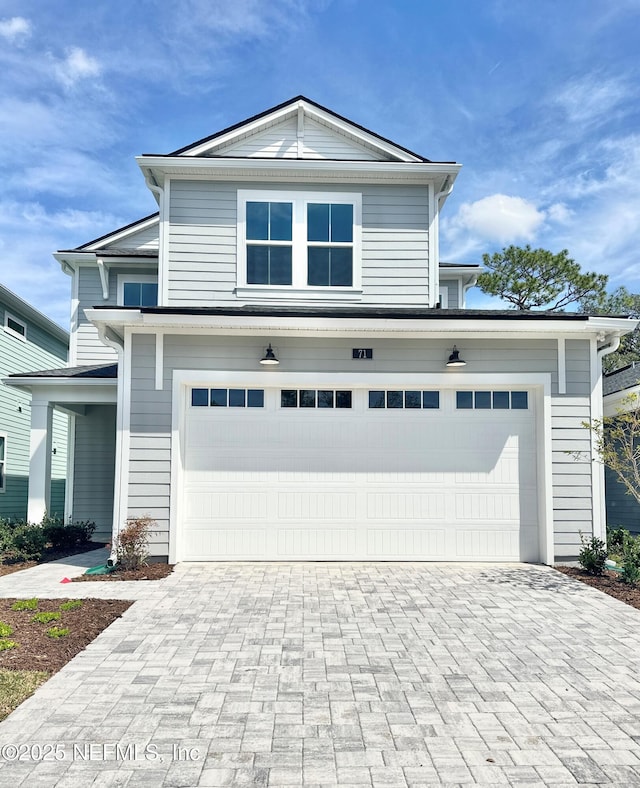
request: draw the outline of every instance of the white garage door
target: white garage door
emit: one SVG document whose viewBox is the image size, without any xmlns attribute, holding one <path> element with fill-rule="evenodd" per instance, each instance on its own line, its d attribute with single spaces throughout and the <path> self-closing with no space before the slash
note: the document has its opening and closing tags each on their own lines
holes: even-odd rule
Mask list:
<svg viewBox="0 0 640 788">
<path fill-rule="evenodd" d="M 189 388 L 181 444 L 182 467 L 177 536 L 177 560 L 265 559 L 372 560 L 539 560 L 539 545 L 536 497 L 536 445 L 533 397 L 525 391 L 490 391 L 351 389 L 293 389 Z"/>
</svg>

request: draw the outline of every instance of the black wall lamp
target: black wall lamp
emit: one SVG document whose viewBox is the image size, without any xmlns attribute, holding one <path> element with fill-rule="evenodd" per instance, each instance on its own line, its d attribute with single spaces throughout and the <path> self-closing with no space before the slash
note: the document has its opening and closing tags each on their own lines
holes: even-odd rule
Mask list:
<svg viewBox="0 0 640 788">
<path fill-rule="evenodd" d="M 454 345 L 451 353 L 446 364 L 447 367 L 461 367 L 466 365 L 466 362 L 460 358 L 458 348 Z"/>
<path fill-rule="evenodd" d="M 267 348 L 266 348 L 264 357 L 258 362 L 262 365 L 277 365 L 280 363 L 273 350 L 270 342 Z"/>
</svg>

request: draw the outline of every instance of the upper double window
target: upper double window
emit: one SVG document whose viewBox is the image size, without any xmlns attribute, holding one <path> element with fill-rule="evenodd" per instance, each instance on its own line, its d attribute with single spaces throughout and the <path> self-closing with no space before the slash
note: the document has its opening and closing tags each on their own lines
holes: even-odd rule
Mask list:
<svg viewBox="0 0 640 788">
<path fill-rule="evenodd" d="M 239 285 L 289 287 L 293 289 L 310 288 L 353 288 L 359 279 L 358 257 L 361 219 L 361 198 L 360 194 L 321 193 L 252 192 L 238 191 L 239 233 L 238 255 Z"/>
</svg>

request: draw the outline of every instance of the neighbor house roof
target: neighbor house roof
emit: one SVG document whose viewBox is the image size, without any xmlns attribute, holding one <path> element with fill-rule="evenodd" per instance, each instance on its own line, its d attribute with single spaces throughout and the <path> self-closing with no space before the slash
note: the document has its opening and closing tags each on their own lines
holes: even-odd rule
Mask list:
<svg viewBox="0 0 640 788">
<path fill-rule="evenodd" d="M 640 361 L 634 361 L 628 365 L 610 372 L 604 374 L 603 379 L 603 391 L 604 395 L 610 394 L 630 388 L 640 384 Z"/>
<path fill-rule="evenodd" d="M 68 347 L 69 343 L 69 333 L 52 320 L 16 294 L 4 286 L 0 284 L 0 303 L 4 304 L 11 311 L 15 311 L 18 315 L 31 321 L 53 336 Z"/>
</svg>

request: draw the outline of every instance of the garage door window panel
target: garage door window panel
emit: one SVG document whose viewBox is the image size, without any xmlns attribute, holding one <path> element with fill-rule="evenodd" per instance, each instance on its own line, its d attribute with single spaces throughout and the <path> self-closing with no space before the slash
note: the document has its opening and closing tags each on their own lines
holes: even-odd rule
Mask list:
<svg viewBox="0 0 640 788">
<path fill-rule="evenodd" d="M 213 407 L 218 408 L 222 407 L 239 408 L 264 408 L 264 389 L 245 389 L 199 388 L 195 387 L 191 389 L 191 407 Z"/>
<path fill-rule="evenodd" d="M 369 409 L 403 409 L 407 410 L 426 409 L 438 409 L 440 406 L 440 397 L 438 391 L 423 391 L 411 390 L 407 391 L 397 390 L 386 391 L 382 390 L 370 390 L 368 393 L 368 405 Z"/>
<path fill-rule="evenodd" d="M 456 408 L 459 410 L 467 409 L 474 410 L 485 410 L 489 409 L 496 410 L 526 410 L 529 408 L 528 401 L 528 391 L 456 391 Z"/>
<path fill-rule="evenodd" d="M 280 400 L 281 404 L 281 408 L 298 408 L 329 409 L 348 409 L 352 408 L 352 392 L 347 390 L 308 390 L 282 390 Z"/>
</svg>

